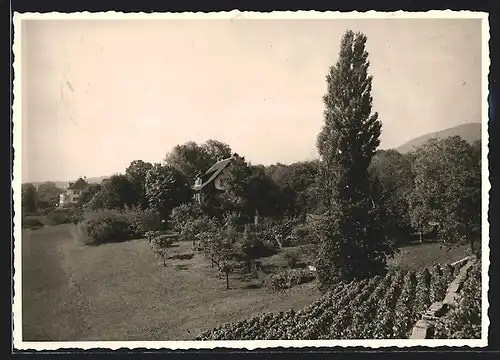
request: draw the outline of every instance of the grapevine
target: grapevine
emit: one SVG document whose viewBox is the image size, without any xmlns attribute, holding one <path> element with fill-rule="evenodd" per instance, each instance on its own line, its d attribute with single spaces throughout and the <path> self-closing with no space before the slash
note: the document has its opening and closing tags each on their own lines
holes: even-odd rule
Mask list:
<svg viewBox="0 0 500 360">
<path fill-rule="evenodd" d="M 407 338 L 416 322 L 434 301 L 442 301 L 449 284 L 458 273 L 457 267 L 436 265 L 430 269 L 424 269 L 417 274 L 412 271 L 392 271 L 383 276 L 378 276 L 360 281 L 347 283 L 339 282 L 333 289 L 299 311 L 290 310 L 266 313 L 244 320 L 229 324 L 223 324 L 202 333 L 196 340 L 293 340 L 334 339 Z M 453 313 L 436 326 L 435 337 L 473 337 L 480 333 L 480 292 L 480 267 L 476 266 L 469 273 L 461 293 L 461 300 Z"/>
</svg>

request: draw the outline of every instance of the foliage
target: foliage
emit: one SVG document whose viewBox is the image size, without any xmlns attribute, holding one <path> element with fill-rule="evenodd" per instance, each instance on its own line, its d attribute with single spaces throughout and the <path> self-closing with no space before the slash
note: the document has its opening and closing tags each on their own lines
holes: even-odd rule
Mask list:
<svg viewBox="0 0 500 360">
<path fill-rule="evenodd" d="M 234 263 L 236 255 L 236 250 L 234 241 L 235 239 L 229 236 L 225 229 L 221 229 L 220 225 L 215 219 L 208 219 L 203 230 L 196 236 L 200 242 L 202 251 L 211 261 L 213 267 L 214 263 L 220 272 L 224 273 L 226 278 L 226 289 L 229 289 L 229 274 L 232 273 L 235 268 Z"/>
<path fill-rule="evenodd" d="M 86 208 L 91 211 L 102 209 L 113 209 L 122 210 L 128 207 L 132 207 L 136 202 L 136 196 L 133 185 L 128 177 L 122 174 L 116 174 L 100 184 L 100 189 L 91 199 Z M 95 186 L 91 191 L 98 190 Z"/>
<path fill-rule="evenodd" d="M 245 260 L 250 260 L 263 257 L 272 255 L 276 253 L 275 248 L 271 245 L 269 241 L 266 241 L 266 235 L 261 226 L 251 225 L 247 224 L 244 229 L 241 239 L 240 250 Z"/>
<path fill-rule="evenodd" d="M 154 211 L 149 209 L 134 208 L 125 212 L 127 213 L 131 223 L 131 227 L 134 233 L 140 235 L 145 234 L 149 231 L 156 231 L 162 229 L 162 220 L 159 214 Z"/>
<path fill-rule="evenodd" d="M 411 224 L 409 214 L 409 205 L 408 198 L 413 188 L 413 179 L 411 156 L 406 154 L 402 154 L 394 150 L 379 150 L 375 155 L 370 165 L 369 171 L 376 179 L 381 186 L 381 191 L 382 205 L 386 211 L 386 226 L 388 236 L 396 240 L 406 239 L 411 231 Z"/>
<path fill-rule="evenodd" d="M 129 178 L 133 186 L 136 198 L 136 202 L 135 205 L 142 209 L 146 209 L 148 207 L 148 203 L 146 195 L 146 177 L 147 173 L 151 170 L 153 166 L 151 163 L 140 160 L 135 160 L 130 163 L 130 165 L 126 168 L 125 173 Z"/>
<path fill-rule="evenodd" d="M 37 190 L 38 202 L 38 208 L 43 209 L 49 208 L 53 208 L 57 207 L 60 199 L 60 195 L 63 191 L 63 189 L 58 188 L 54 182 L 44 182 L 38 186 Z"/>
<path fill-rule="evenodd" d="M 294 286 L 313 281 L 316 277 L 316 274 L 312 271 L 305 269 L 289 269 L 277 273 L 270 276 L 266 281 L 269 285 L 271 289 L 276 290 L 284 290 L 290 288 Z"/>
<path fill-rule="evenodd" d="M 176 169 L 172 167 L 159 164 L 154 164 L 152 168 L 148 172 L 146 176 L 145 191 L 150 208 L 159 213 L 164 220 L 167 220 L 172 210 L 183 203 L 189 202 L 192 197 L 192 193 L 186 177 Z"/>
<path fill-rule="evenodd" d="M 199 147 L 206 153 L 212 164 L 218 161 L 223 159 L 228 158 L 232 155 L 232 151 L 230 146 L 220 141 L 216 140 L 210 139 Z"/>
<path fill-rule="evenodd" d="M 438 236 L 448 243 L 469 243 L 471 250 L 475 252 L 474 243 L 480 238 L 481 226 L 481 160 L 476 150 L 464 140 L 457 136 L 440 140 L 432 139 L 427 142 L 414 153 L 413 171 L 415 176 L 415 186 L 410 195 L 410 217 L 414 226 L 423 231 L 428 231 L 434 221 L 439 223 Z"/>
<path fill-rule="evenodd" d="M 91 183 L 84 189 L 78 199 L 78 204 L 82 207 L 84 207 L 88 205 L 96 194 L 98 194 L 102 189 L 102 188 L 101 184 L 97 183 Z"/>
<path fill-rule="evenodd" d="M 324 114 L 325 122 L 317 140 L 318 151 L 321 157 L 320 182 L 324 209 L 329 212 L 318 232 L 322 245 L 317 266 L 320 283 L 323 289 L 333 285 L 333 279 L 339 275 L 347 279 L 368 277 L 385 272 L 387 256 L 392 254 L 393 250 L 385 235 L 383 211 L 368 171 L 371 160 L 380 142 L 381 125 L 377 113 L 371 114 L 372 103 L 371 90 L 372 77 L 367 74 L 369 63 L 368 54 L 365 49 L 366 35 L 347 31 L 342 38 L 338 63 L 331 67 L 327 79 L 328 92 L 323 98 L 326 108 Z"/>
<path fill-rule="evenodd" d="M 295 246 L 303 244 L 317 244 L 317 239 L 313 230 L 310 225 L 303 224 L 299 224 L 291 229 L 290 235 L 288 236 L 288 240 L 291 246 Z"/>
<path fill-rule="evenodd" d="M 299 264 L 300 260 L 300 256 L 298 252 L 296 251 L 287 251 L 286 253 L 285 251 L 284 257 L 287 262 L 288 266 L 293 269 L 294 268 Z"/>
<path fill-rule="evenodd" d="M 193 184 L 195 179 L 198 174 L 206 172 L 214 163 L 223 158 L 227 158 L 231 156 L 231 149 L 228 145 L 216 140 L 209 140 L 205 143 L 200 145 L 191 141 L 184 144 L 175 146 L 165 157 L 165 162 L 166 164 L 175 168 L 179 171 L 184 174 L 187 180 L 191 184 Z"/>
<path fill-rule="evenodd" d="M 476 262 L 471 268 L 460 292 L 457 306 L 443 318 L 438 319 L 433 329 L 433 338 L 439 338 L 464 339 L 477 339 L 481 338 L 481 286 L 482 282 L 481 277 L 481 269 L 480 262 Z"/>
<path fill-rule="evenodd" d="M 154 230 L 155 226 L 151 224 L 158 224 L 156 215 L 150 211 L 119 210 L 105 209 L 95 211 L 88 211 L 84 212 L 82 221 L 78 223 L 80 239 L 85 245 L 98 245 L 113 242 L 119 242 L 141 237 L 149 230 Z"/>
<path fill-rule="evenodd" d="M 239 212 L 246 215 L 250 215 L 258 214 L 262 216 L 272 216 L 280 213 L 279 199 L 280 193 L 279 189 L 269 176 L 266 175 L 264 167 L 254 166 L 248 164 L 243 157 L 234 156 L 234 160 L 226 179 L 226 189 L 221 196 L 225 200 L 227 210 Z"/>
<path fill-rule="evenodd" d="M 76 224 L 81 220 L 83 215 L 81 210 L 76 207 L 68 207 L 70 208 L 56 209 L 52 210 L 51 212 L 46 215 L 46 225 L 56 225 L 68 223 L 72 223 Z"/>
<path fill-rule="evenodd" d="M 38 229 L 39 228 L 44 227 L 44 225 L 40 220 L 40 219 L 28 216 L 24 216 L 22 219 L 22 228 L 34 229 Z"/>
<path fill-rule="evenodd" d="M 165 267 L 167 266 L 166 261 L 168 252 L 168 248 L 172 245 L 173 241 L 172 237 L 168 235 L 164 234 L 156 234 L 150 238 L 150 244 L 151 248 L 155 254 L 161 258 L 163 262 L 163 266 Z"/>
<path fill-rule="evenodd" d="M 319 169 L 319 161 L 305 161 L 292 164 L 289 166 L 288 171 L 284 176 L 282 183 L 283 183 L 283 193 L 290 197 L 292 201 L 293 210 L 292 215 L 296 216 L 300 214 L 313 213 L 317 210 L 317 180 Z"/>
<path fill-rule="evenodd" d="M 197 204 L 193 202 L 182 204 L 172 210 L 170 217 L 170 222 L 173 229 L 181 234 L 181 235 L 186 241 L 192 235 L 188 229 L 187 233 L 185 230 L 190 227 L 190 223 L 192 224 L 195 220 L 200 219 L 203 215 L 203 209 Z"/>
<path fill-rule="evenodd" d="M 291 245 L 289 241 L 292 233 L 295 226 L 298 226 L 299 220 L 295 218 L 268 218 L 261 222 L 260 228 L 261 232 L 264 239 L 268 240 L 271 244 L 276 244 L 278 248 L 285 247 Z"/>
<path fill-rule="evenodd" d="M 36 188 L 33 184 L 29 183 L 25 183 L 27 184 L 22 184 L 22 189 L 21 187 L 22 195 L 22 210 L 23 214 L 30 214 L 36 212 L 37 208 L 37 190 Z"/>
<path fill-rule="evenodd" d="M 411 271 L 390 272 L 385 275 L 357 281 L 335 283 L 331 290 L 310 305 L 296 312 L 292 309 L 285 312 L 266 313 L 234 323 L 220 325 L 199 335 L 195 340 L 298 340 L 335 339 L 403 339 L 409 337 L 413 326 L 430 304 L 428 300 L 419 308 L 421 298 L 418 288 L 430 293 L 429 282 L 438 282 L 441 275 L 434 273 L 432 269 L 426 272 L 429 276 Z M 278 288 L 287 287 L 288 280 L 283 280 L 278 273 L 275 282 Z M 301 273 L 298 271 L 289 269 L 289 273 Z"/>
</svg>

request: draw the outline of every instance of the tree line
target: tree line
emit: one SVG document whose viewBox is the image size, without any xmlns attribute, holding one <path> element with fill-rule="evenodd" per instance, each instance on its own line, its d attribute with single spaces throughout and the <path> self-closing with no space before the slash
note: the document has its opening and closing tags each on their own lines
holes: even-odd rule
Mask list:
<svg viewBox="0 0 500 360">
<path fill-rule="evenodd" d="M 413 231 L 434 232 L 436 237 L 449 244 L 467 242 L 476 253 L 481 227 L 481 141 L 470 144 L 459 137 L 431 140 L 409 153 L 379 149 L 382 122 L 377 113 L 372 111 L 372 78 L 369 74 L 369 63 L 365 34 L 347 31 L 342 38 L 338 60 L 330 69 L 326 77 L 327 91 L 323 98 L 325 108 L 323 126 L 317 138 L 318 159 L 286 165 L 278 163 L 270 166 L 254 165 L 238 154 L 234 154 L 234 160 L 229 172 L 226 191 L 208 194 L 201 205 L 202 212 L 209 217 L 222 220 L 230 216 L 237 217 L 240 225 L 250 224 L 255 214 L 268 218 L 295 218 L 304 221 L 308 214 L 321 215 L 320 220 L 315 222 L 313 231 L 319 242 L 318 275 L 321 284 L 325 287 L 339 279 L 355 279 L 379 274 L 386 271 L 386 259 L 394 254 L 398 242 L 407 240 Z M 206 172 L 217 161 L 231 156 L 234 152 L 229 145 L 217 140 L 209 140 L 201 144 L 190 142 L 176 146 L 167 153 L 162 163 L 151 163 L 140 160 L 132 161 L 123 174 L 116 174 L 100 184 L 91 184 L 79 198 L 80 206 L 88 210 L 137 208 L 153 210 L 168 222 L 179 207 L 193 202 L 192 186 L 198 174 Z M 32 210 L 37 207 L 33 187 L 26 185 L 23 189 L 23 208 Z M 38 204 L 54 202 L 55 196 L 40 195 L 57 192 L 51 185 L 38 190 Z M 206 237 L 218 239 L 217 244 L 224 248 L 224 242 L 219 241 L 220 233 L 205 232 Z"/>
</svg>

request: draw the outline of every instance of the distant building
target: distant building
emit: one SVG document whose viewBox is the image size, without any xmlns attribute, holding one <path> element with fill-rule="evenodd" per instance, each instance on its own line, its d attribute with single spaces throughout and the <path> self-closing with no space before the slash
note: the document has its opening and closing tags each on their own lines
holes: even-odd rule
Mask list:
<svg viewBox="0 0 500 360">
<path fill-rule="evenodd" d="M 192 187 L 195 192 L 195 199 L 198 203 L 202 203 L 203 199 L 203 195 L 209 192 L 213 192 L 214 190 L 223 191 L 225 190 L 224 180 L 225 180 L 230 170 L 230 166 L 235 156 L 234 154 L 232 157 L 221 160 L 217 162 L 203 174 L 199 174 L 197 178 L 193 187 Z"/>
<path fill-rule="evenodd" d="M 76 182 L 72 183 L 70 182 L 66 190 L 60 196 L 59 206 L 64 207 L 72 205 L 77 203 L 80 196 L 83 191 L 87 188 L 88 184 L 85 178 L 79 178 Z"/>
</svg>

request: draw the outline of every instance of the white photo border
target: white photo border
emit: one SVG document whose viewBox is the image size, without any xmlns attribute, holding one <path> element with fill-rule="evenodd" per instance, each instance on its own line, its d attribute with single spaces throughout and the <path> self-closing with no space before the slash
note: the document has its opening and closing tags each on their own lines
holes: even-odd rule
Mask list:
<svg viewBox="0 0 500 360">
<path fill-rule="evenodd" d="M 53 12 L 43 13 L 14 13 L 14 39 L 13 48 L 14 56 L 13 146 L 17 154 L 21 151 L 22 117 L 21 96 L 21 37 L 21 22 L 27 20 L 142 20 L 161 19 L 165 20 L 182 19 L 266 19 L 270 20 L 283 19 L 409 19 L 482 19 L 482 200 L 482 338 L 477 340 L 430 339 L 420 340 L 407 339 L 403 340 L 366 340 L 262 341 L 124 341 L 26 342 L 22 340 L 22 262 L 21 243 L 22 239 L 21 218 L 21 155 L 15 155 L 14 161 L 12 186 L 14 193 L 14 283 L 13 316 L 13 345 L 15 350 L 53 350 L 75 348 L 86 350 L 95 348 L 115 350 L 144 348 L 149 349 L 214 349 L 221 348 L 250 350 L 269 348 L 354 347 L 379 348 L 394 347 L 403 348 L 419 346 L 432 347 L 482 347 L 487 346 L 489 320 L 488 316 L 489 264 L 489 225 L 488 216 L 490 187 L 488 165 L 488 146 L 489 142 L 488 127 L 488 77 L 490 64 L 489 47 L 489 34 L 488 14 L 483 12 L 440 10 L 424 12 L 382 12 L 378 11 L 356 12 L 278 11 L 265 13 L 257 12 L 241 12 L 234 10 L 229 12 L 159 13 L 86 12 L 64 13 Z"/>
</svg>

